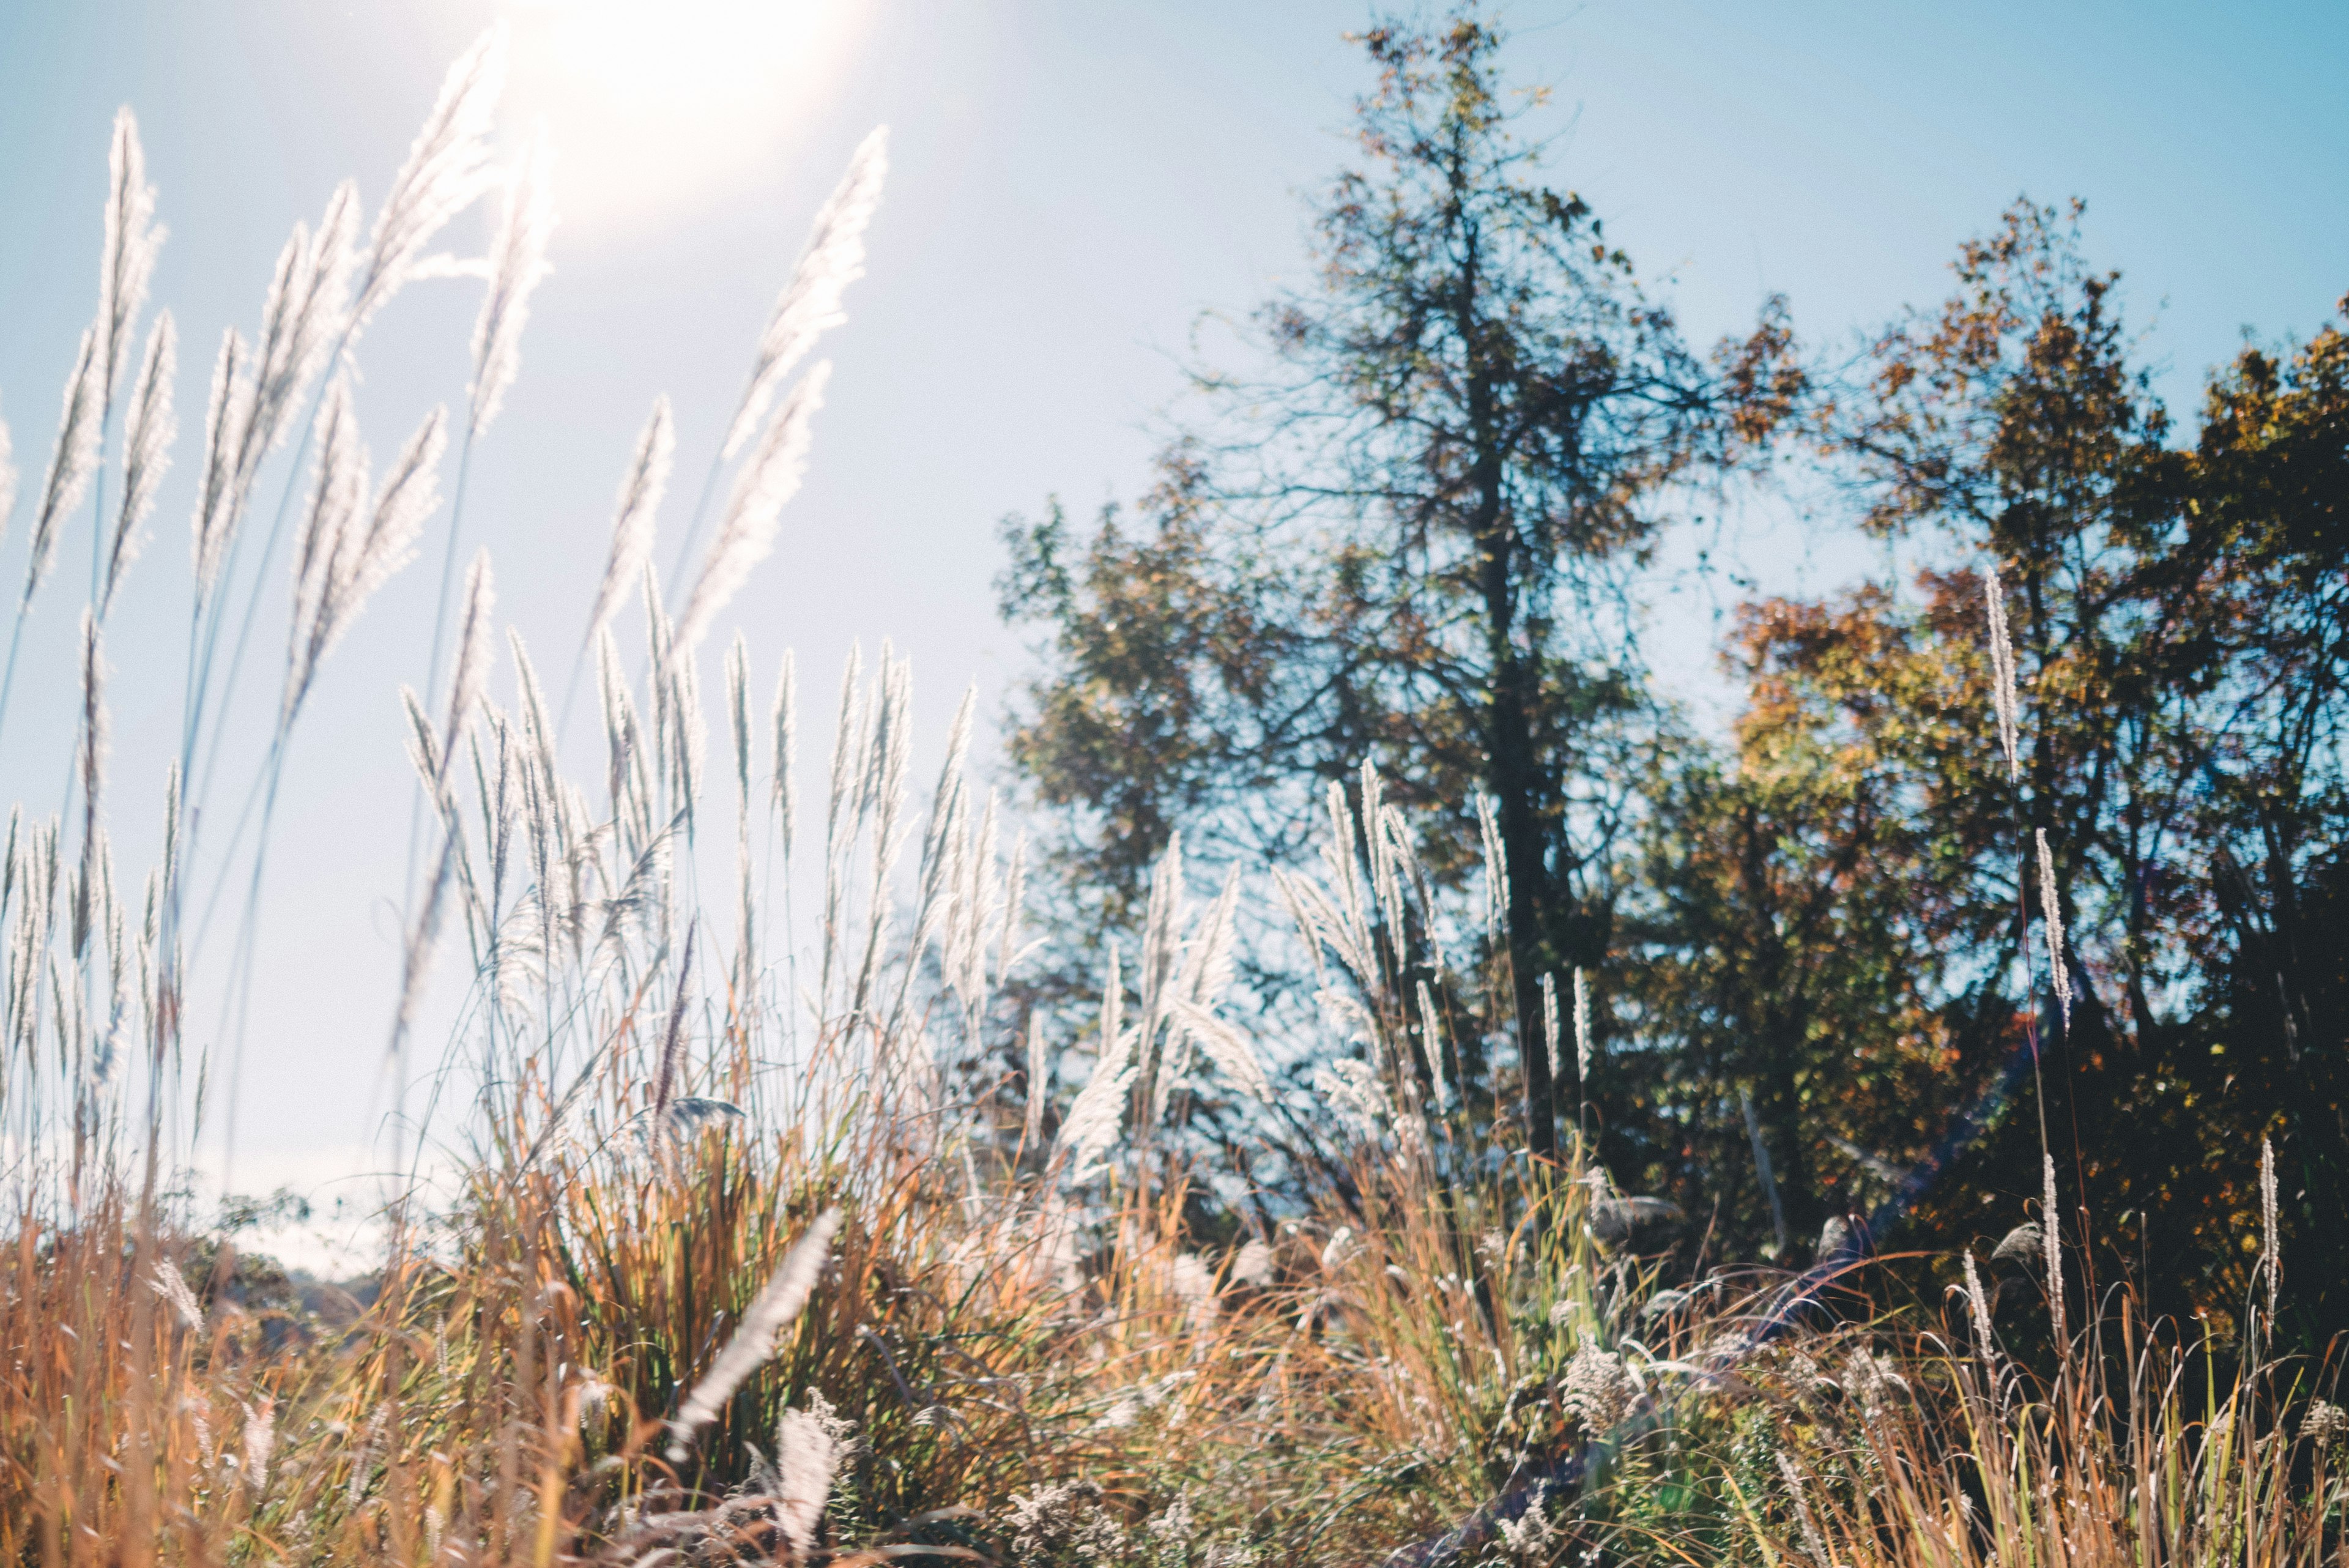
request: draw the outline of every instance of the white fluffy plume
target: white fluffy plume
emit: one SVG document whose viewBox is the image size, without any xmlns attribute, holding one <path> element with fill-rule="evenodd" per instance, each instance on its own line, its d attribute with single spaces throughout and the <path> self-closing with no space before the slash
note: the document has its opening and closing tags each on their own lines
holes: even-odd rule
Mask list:
<svg viewBox="0 0 2349 1568">
<path fill-rule="evenodd" d="M 887 167 L 887 126 L 874 129 L 856 149 L 845 174 L 818 214 L 794 272 L 779 298 L 761 337 L 749 382 L 727 432 L 722 454 L 730 460 L 756 429 L 776 388 L 827 329 L 845 319 L 840 308 L 846 286 L 863 275 L 865 256 L 864 234 L 879 202 Z"/>
<path fill-rule="evenodd" d="M 155 262 L 165 232 L 152 222 L 157 192 L 147 183 L 144 156 L 133 112 L 126 106 L 117 111 L 109 153 L 109 193 L 106 211 L 98 330 L 101 400 L 109 405 L 137 318 L 146 301 Z"/>
<path fill-rule="evenodd" d="M 177 432 L 171 389 L 176 372 L 176 329 L 170 311 L 159 312 L 133 387 L 125 440 L 122 499 L 107 558 L 99 605 L 101 614 L 109 605 L 124 571 L 143 547 L 142 527 L 151 510 Z"/>
<path fill-rule="evenodd" d="M 2054 987 L 2058 999 L 2064 1025 L 2067 1032 L 2073 995 L 2067 961 L 2054 858 L 2044 828 L 2034 830 L 2037 863 L 2044 917 L 2045 939 Z"/>
<path fill-rule="evenodd" d="M 1054 1159 L 1067 1158 L 1069 1181 L 1079 1185 L 1090 1178 L 1116 1138 L 1123 1120 L 1127 1096 L 1140 1067 L 1133 1058 L 1134 1035 L 1122 1026 L 1123 988 L 1118 947 L 1112 940 L 1108 950 L 1101 1023 L 1101 1044 L 1093 1071 L 1061 1126 Z"/>
<path fill-rule="evenodd" d="M 772 551 L 781 509 L 797 492 L 805 471 L 814 412 L 821 408 L 831 369 L 829 361 L 818 361 L 792 389 L 737 480 L 718 539 L 690 593 L 678 628 L 678 646 L 691 648 L 706 635 L 717 614 L 739 589 L 753 567 Z"/>
<path fill-rule="evenodd" d="M 482 35 L 448 71 L 437 101 L 388 192 L 371 236 L 353 309 L 352 327 L 357 330 L 417 272 L 420 253 L 434 234 L 486 189 L 485 167 L 495 105 L 503 87 L 507 33 L 502 24 Z"/>
<path fill-rule="evenodd" d="M 99 452 L 101 353 L 97 327 L 85 330 L 80 341 L 76 364 L 66 389 L 56 445 L 50 462 L 33 533 L 23 597 L 28 603 L 54 564 L 57 532 L 64 518 L 78 504 L 97 465 Z"/>
<path fill-rule="evenodd" d="M 640 581 L 652 547 L 656 516 L 667 484 L 674 458 L 675 441 L 670 403 L 664 394 L 656 400 L 617 494 L 608 561 L 583 641 L 591 646 L 612 618 L 628 591 Z"/>
<path fill-rule="evenodd" d="M 779 1334 L 801 1314 L 822 1272 L 842 1220 L 841 1210 L 836 1207 L 826 1209 L 786 1255 L 767 1285 L 742 1315 L 740 1325 L 687 1397 L 671 1427 L 670 1459 L 681 1459 L 691 1436 L 710 1420 L 745 1378 L 774 1352 Z"/>
<path fill-rule="evenodd" d="M 425 517 L 439 503 L 437 471 L 446 445 L 446 410 L 434 409 L 395 461 L 371 513 L 365 505 L 368 462 L 358 440 L 345 383 L 336 381 L 325 413 L 318 476 L 296 553 L 295 605 L 282 722 L 289 722 L 306 695 L 322 662 L 376 588 L 408 559 Z"/>
<path fill-rule="evenodd" d="M 477 434 L 494 419 L 519 369 L 519 346 L 533 291 L 550 270 L 545 257 L 555 219 L 551 196 L 551 152 L 541 127 L 515 167 L 507 183 L 502 223 L 489 256 L 491 275 L 471 343 L 475 369 L 471 393 L 470 430 Z"/>
</svg>

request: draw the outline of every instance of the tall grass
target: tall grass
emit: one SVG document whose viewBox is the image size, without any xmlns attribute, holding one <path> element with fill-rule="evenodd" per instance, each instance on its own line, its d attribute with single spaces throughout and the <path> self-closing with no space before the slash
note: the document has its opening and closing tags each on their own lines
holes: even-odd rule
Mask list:
<svg viewBox="0 0 2349 1568">
<path fill-rule="evenodd" d="M 136 888 L 119 877 L 106 829 L 104 618 L 171 449 L 172 327 L 160 315 L 132 383 L 118 514 L 90 506 L 94 566 L 72 760 L 57 805 L 13 810 L 0 880 L 0 1132 L 7 1153 L 0 1267 L 0 1562 L 221 1563 L 988 1560 L 1045 1563 L 1752 1562 L 1762 1565 L 2317 1563 L 2343 1550 L 2342 1417 L 2321 1368 L 2273 1364 L 2262 1351 L 2282 1262 L 2273 1220 L 2240 1343 L 2185 1339 L 2089 1282 L 2072 1327 L 2052 1173 L 2034 1270 L 2002 1308 L 1967 1256 L 1949 1309 L 1870 1303 L 1887 1279 L 1848 1252 L 1802 1274 L 1705 1269 L 1641 1244 L 1668 1205 L 1617 1191 L 1572 1137 L 1558 1165 L 1530 1161 L 1513 1090 L 1476 1106 L 1448 998 L 1514 994 L 1493 921 L 1506 878 L 1490 829 L 1483 889 L 1464 905 L 1431 884 L 1375 771 L 1330 791 L 1318 862 L 1195 897 L 1179 841 L 1157 865 L 1143 929 L 1112 940 L 1095 1003 L 1049 1018 L 1005 986 L 1025 957 L 1023 850 L 965 763 L 973 717 L 966 697 L 926 794 L 914 788 L 911 670 L 886 646 L 843 678 L 817 826 L 799 820 L 797 667 L 787 654 L 762 718 L 743 645 L 726 656 L 721 744 L 710 746 L 697 649 L 772 542 L 814 439 L 825 365 L 777 387 L 842 311 L 885 171 L 879 133 L 862 146 L 778 306 L 703 497 L 737 464 L 717 539 L 675 618 L 647 562 L 678 434 L 662 400 L 620 475 L 613 545 L 570 680 L 593 679 L 600 734 L 578 774 L 523 639 L 497 639 L 489 555 L 454 588 L 460 519 L 437 509 L 438 417 L 373 486 L 348 387 L 360 328 L 481 192 L 500 46 L 492 35 L 457 65 L 364 251 L 352 187 L 280 259 L 255 348 L 227 333 L 210 397 L 199 481 L 179 760 L 160 786 L 161 856 Z M 454 653 L 405 700 L 420 805 L 398 1006 L 372 1037 L 420 1090 L 399 1130 L 381 1255 L 336 1314 L 309 1309 L 191 1199 L 181 1168 L 236 1069 L 187 1046 L 188 972 L 215 901 L 244 898 L 225 987 L 249 997 L 263 867 L 285 751 L 340 631 L 429 528 L 442 527 Z M 25 613 L 103 451 L 156 237 L 129 113 L 117 129 L 100 311 L 75 368 L 29 546 Z M 289 521 L 297 567 L 278 721 L 247 771 L 257 812 L 202 887 L 190 845 L 249 628 Z M 539 149 L 512 178 L 477 342 L 462 465 L 520 366 L 522 319 L 552 223 Z M 1228 995 L 1248 899 L 1284 910 L 1319 983 L 1320 1032 L 1275 1063 Z M 1569 1026 L 1547 976 L 1543 1040 L 1473 1044 L 1505 1079 L 1527 1050 L 1592 1071 L 1589 995 L 1574 973 Z M 300 429 L 269 540 L 239 549 L 271 452 Z M 463 975 L 446 1039 L 421 1035 L 435 965 Z M 1999 1313 L 2051 1324 L 2039 1363 L 2006 1349 Z M 734 876 L 705 875 L 731 828 Z M 642 659 L 617 642 L 633 602 Z M 1290 1174 L 1259 1181 L 1251 1148 Z"/>
</svg>

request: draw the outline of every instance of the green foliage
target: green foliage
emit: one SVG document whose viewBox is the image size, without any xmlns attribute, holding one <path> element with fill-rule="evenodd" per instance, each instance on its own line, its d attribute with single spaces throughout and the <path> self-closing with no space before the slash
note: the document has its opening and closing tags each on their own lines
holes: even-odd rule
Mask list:
<svg viewBox="0 0 2349 1568">
<path fill-rule="evenodd" d="M 1011 754 L 1058 826 L 1050 854 L 1075 911 L 1114 919 L 1138 898 L 1140 871 L 1178 829 L 1212 858 L 1286 858 L 1326 784 L 1373 762 L 1401 781 L 1407 803 L 1441 811 L 1422 851 L 1434 877 L 1454 883 L 1480 855 L 1474 796 L 1489 795 L 1510 876 L 1502 939 L 1511 961 L 1508 1002 L 1486 1027 L 1537 1034 L 1542 971 L 1597 961 L 1607 946 L 1620 845 L 1659 728 L 1616 596 L 1650 544 L 1671 487 L 1736 463 L 1791 410 L 1803 388 L 1782 310 L 1772 302 L 1752 337 L 1700 358 L 1580 196 L 1541 183 L 1542 150 L 1517 130 L 1540 96 L 1517 94 L 1502 75 L 1500 33 L 1471 7 L 1426 31 L 1382 26 L 1360 38 L 1378 81 L 1356 109 L 1361 163 L 1338 178 L 1317 210 L 1318 286 L 1271 299 L 1257 316 L 1265 375 L 1200 374 L 1211 414 L 1171 446 L 1136 529 L 1112 511 L 1080 543 L 1056 507 L 1041 523 L 1006 524 L 1013 559 L 1001 585 L 1004 614 L 1046 627 L 1045 666 L 1016 722 Z M 1515 1088 L 1537 1153 L 1553 1153 L 1556 1097 L 1547 1062 L 1526 1055 Z"/>
</svg>

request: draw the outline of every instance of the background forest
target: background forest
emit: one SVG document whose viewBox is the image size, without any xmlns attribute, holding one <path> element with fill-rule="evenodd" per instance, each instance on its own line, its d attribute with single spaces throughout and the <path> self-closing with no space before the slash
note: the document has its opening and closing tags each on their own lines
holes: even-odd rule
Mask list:
<svg viewBox="0 0 2349 1568">
<path fill-rule="evenodd" d="M 1473 19 L 1435 36 L 1371 33 L 1359 162 L 1322 199 L 1317 286 L 1268 303 L 1254 318 L 1277 370 L 1255 380 L 1199 372 L 1208 413 L 1168 447 L 1160 486 L 1129 512 L 1007 523 L 1004 613 L 1039 629 L 1045 669 L 1016 712 L 1015 764 L 1048 816 L 1057 933 L 1073 963 L 1141 913 L 1148 867 L 1178 835 L 1194 864 L 1278 865 L 1366 762 L 1417 812 L 1416 854 L 1438 887 L 1467 885 L 1495 832 L 1510 884 L 1498 940 L 1516 980 L 1498 1014 L 1456 994 L 1462 1092 L 1546 1153 L 1566 1120 L 1614 1175 L 1680 1203 L 1688 1252 L 1805 1263 L 1824 1224 L 1868 1222 L 1888 1244 L 1946 1252 L 2003 1225 L 2039 1184 L 2043 1135 L 2077 1182 L 2104 1271 L 2137 1281 L 2159 1314 L 2225 1316 L 2242 1293 L 2258 1203 L 2235 1155 L 2271 1136 L 2294 1212 L 2323 1235 L 2349 1201 L 2342 988 L 2349 972 L 2343 680 L 2349 646 L 2349 348 L 2336 322 L 2305 341 L 2247 346 L 2178 420 L 2152 394 L 2115 273 L 2082 253 L 2078 211 L 2021 200 L 1954 254 L 1951 294 L 1889 323 L 1854 354 L 1806 342 L 1775 299 L 1743 340 L 1692 346 L 1579 197 L 1548 187 L 1495 31 Z M 1724 659 L 1744 693 L 1726 736 L 1706 732 L 1653 687 L 1642 656 L 1641 574 L 1665 534 L 1720 507 L 1824 493 L 1826 513 L 1912 543 L 1927 569 L 1816 599 L 1744 602 Z M 1550 1083 L 1545 1060 L 1484 1043 L 1540 1038 L 1542 975 L 1587 974 L 1597 1044 L 1588 1075 Z M 2294 1334 L 2313 1348 L 2344 1321 L 2349 1250 L 2328 1246 L 2296 1272 Z M 1302 957 L 1271 943 L 1250 979 L 1268 1008 L 1310 997 Z M 2022 750 L 2001 755 L 1992 599 L 2004 605 Z M 2033 836 L 2044 834 L 2062 926 L 2044 946 Z"/>
<path fill-rule="evenodd" d="M 1254 311 L 1232 363 L 1197 363 L 1147 493 L 1081 519 L 1053 500 L 1003 522 L 997 605 L 1034 648 L 990 784 L 974 687 L 920 777 L 909 659 L 854 650 L 834 707 L 739 633 L 819 444 L 832 362 L 891 171 L 888 128 L 866 134 L 816 215 L 719 429 L 656 397 L 616 479 L 594 597 L 551 652 L 500 620 L 495 510 L 467 495 L 516 385 L 555 225 L 544 138 L 492 156 L 510 34 L 494 27 L 460 57 L 373 217 L 349 182 L 278 253 L 256 327 L 226 327 L 182 452 L 176 318 L 149 300 L 163 233 L 135 112 L 113 121 L 98 294 L 49 441 L 0 446 L 0 513 L 25 560 L 0 691 L 0 740 L 62 786 L 12 810 L 0 876 L 0 1563 L 952 1563 L 1206 1568 L 1323 1563 L 2033 1568 L 2330 1563 L 2349 1549 L 2337 1337 L 2349 1307 L 2349 859 L 2344 859 L 2349 310 L 2303 340 L 2250 344 L 2174 419 L 2080 213 L 2023 196 L 1956 248 L 1949 291 L 1848 345 L 1814 339 L 1780 297 L 1708 346 L 1558 172 L 1497 19 L 1473 6 L 1366 30 L 1348 167 L 1309 200 L 1314 270 Z M 201 1150 L 235 1147 L 244 1046 L 275 985 L 261 937 L 302 743 L 346 702 L 333 659 L 360 614 L 419 556 L 437 591 L 398 706 L 408 815 L 349 828 L 404 842 L 390 1015 L 309 1021 L 390 1084 L 366 1267 L 332 1282 L 287 1268 L 260 1243 L 305 1199 L 207 1191 Z M 1722 655 L 1736 701 L 1716 721 L 1655 674 L 1662 559 L 1711 524 L 1775 511 L 1888 543 L 1885 569 L 1822 597 L 1746 596 Z M 479 286 L 463 389 L 375 462 L 365 375 L 412 285 Z M 119 614 L 175 454 L 194 472 L 186 587 L 162 643 Z M 127 689 L 175 719 L 160 777 L 115 776 L 112 717 Z M 480 257 L 437 249 L 477 202 L 496 213 Z"/>
</svg>

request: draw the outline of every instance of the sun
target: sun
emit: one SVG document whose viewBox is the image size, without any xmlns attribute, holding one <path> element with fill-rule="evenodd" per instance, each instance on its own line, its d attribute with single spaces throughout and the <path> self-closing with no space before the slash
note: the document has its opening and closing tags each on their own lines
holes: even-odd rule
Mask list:
<svg viewBox="0 0 2349 1568">
<path fill-rule="evenodd" d="M 605 229 L 666 221 L 739 190 L 792 152 L 800 136 L 828 103 L 863 20 L 863 0 L 511 0 L 512 103 L 522 115 L 543 119 L 558 153 L 556 194 L 567 228 Z"/>
</svg>

